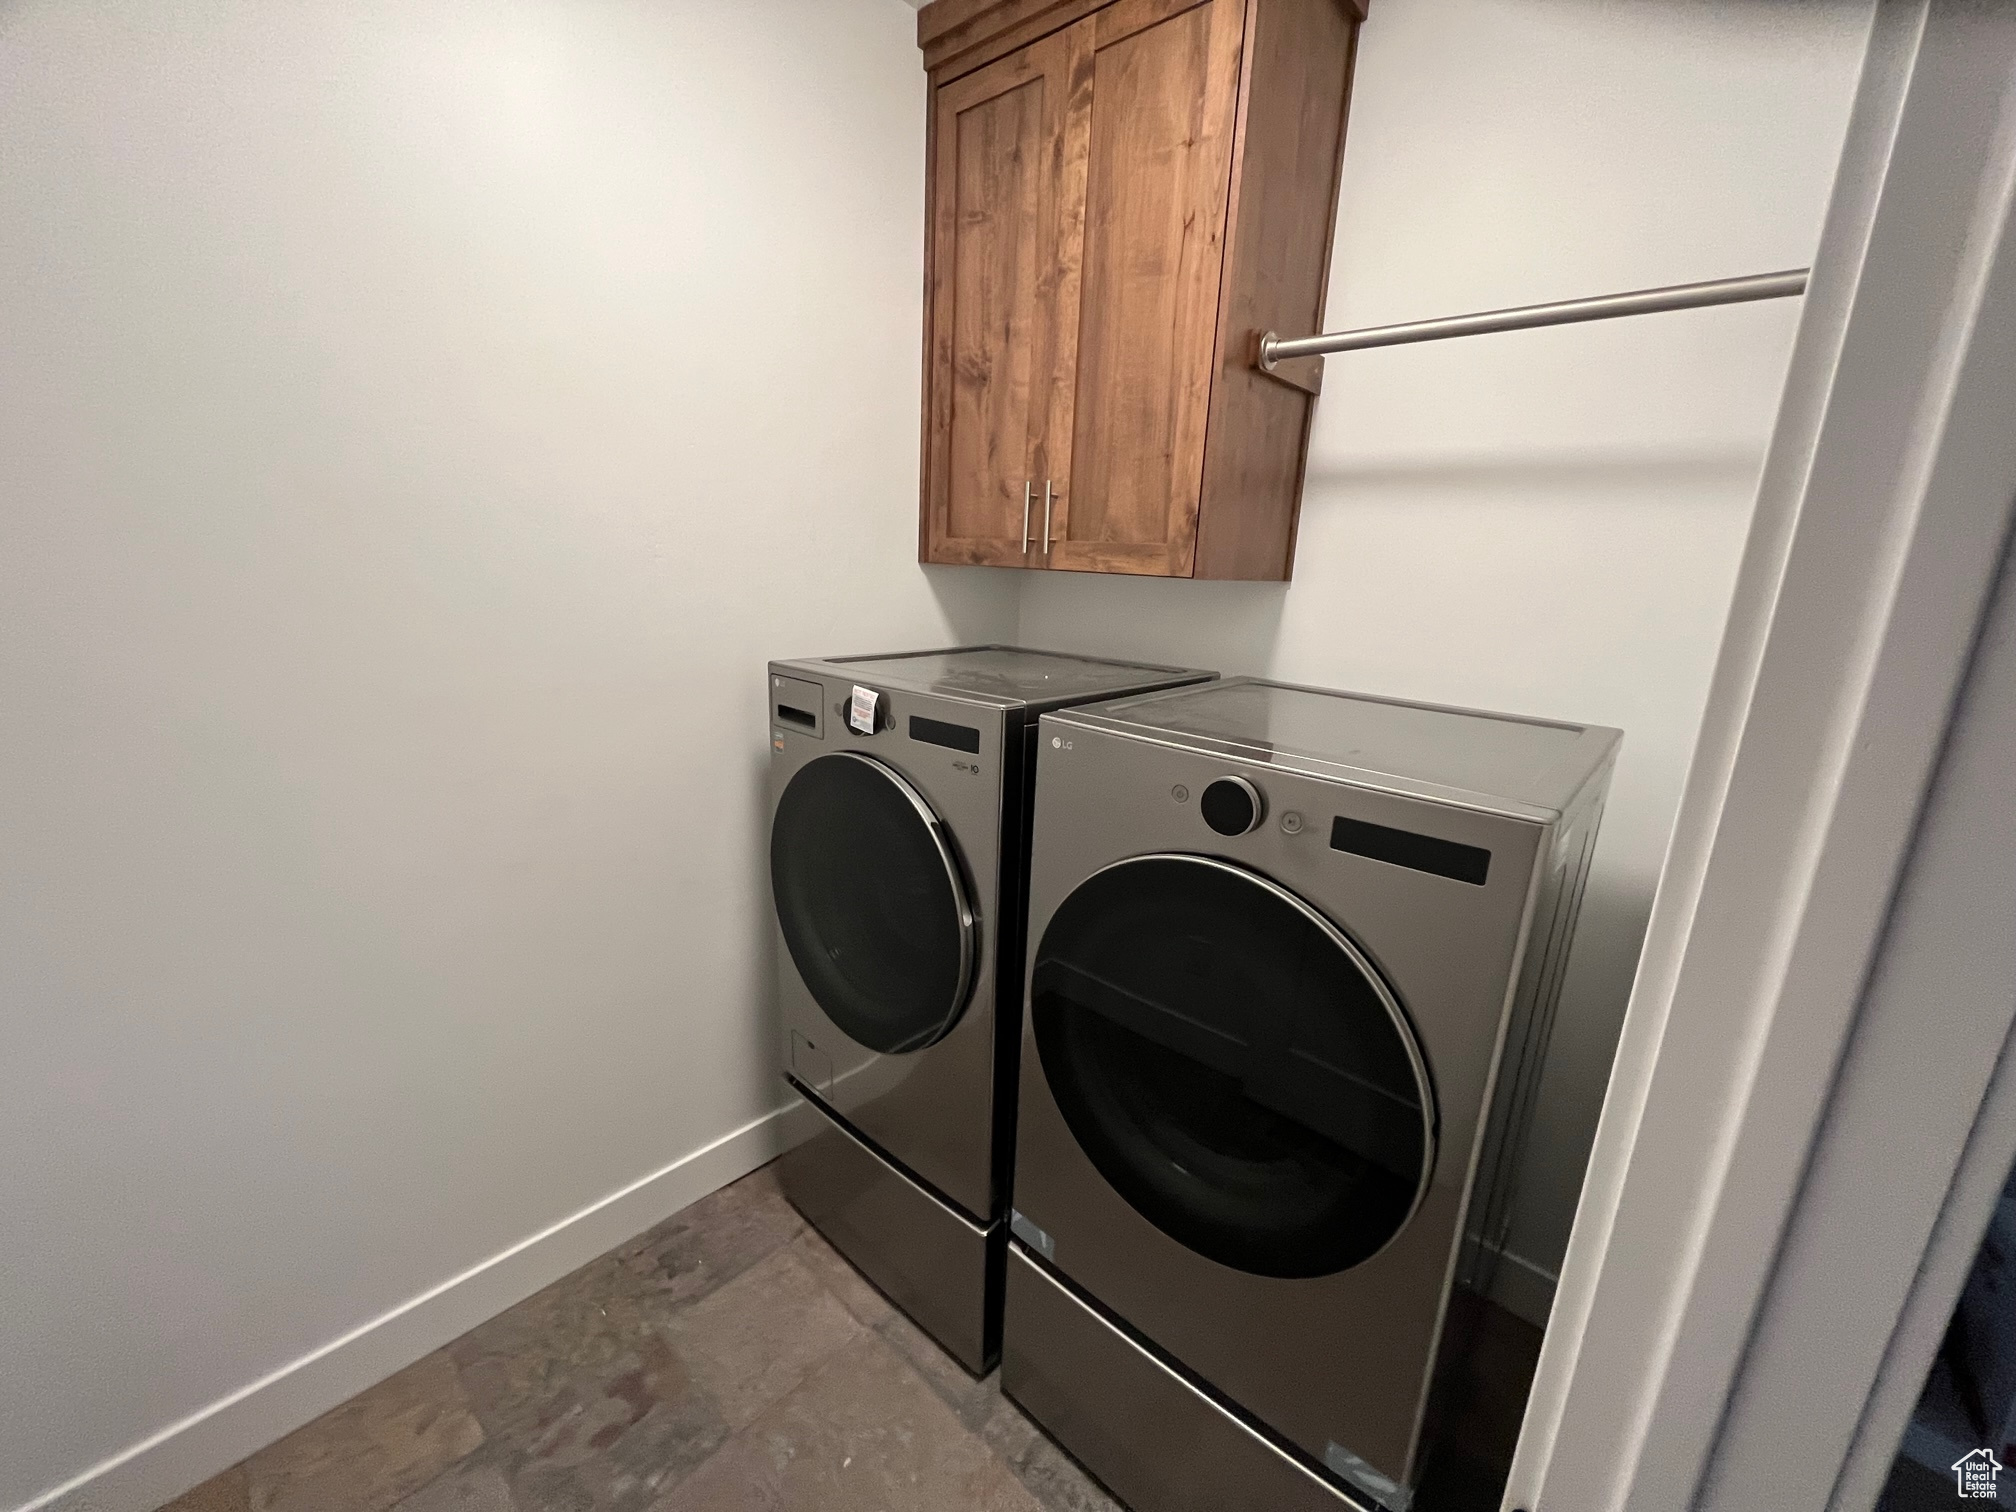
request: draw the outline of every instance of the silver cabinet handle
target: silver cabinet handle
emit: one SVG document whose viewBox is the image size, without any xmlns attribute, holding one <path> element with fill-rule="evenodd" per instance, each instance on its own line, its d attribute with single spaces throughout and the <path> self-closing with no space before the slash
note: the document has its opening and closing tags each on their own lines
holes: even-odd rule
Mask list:
<svg viewBox="0 0 2016 1512">
<path fill-rule="evenodd" d="M 1025 489 L 1023 507 L 1022 530 L 1022 551 L 1026 554 L 1029 543 L 1029 529 L 1031 500 L 1033 485 L 1031 481 L 1025 480 Z"/>
<path fill-rule="evenodd" d="M 1051 539 L 1052 483 L 1046 478 L 1044 510 L 1043 552 L 1046 556 L 1050 553 Z"/>
</svg>

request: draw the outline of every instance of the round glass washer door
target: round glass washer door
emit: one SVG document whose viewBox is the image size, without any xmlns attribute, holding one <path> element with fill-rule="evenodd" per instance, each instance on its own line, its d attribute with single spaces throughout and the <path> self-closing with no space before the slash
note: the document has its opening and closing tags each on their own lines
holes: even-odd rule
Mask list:
<svg viewBox="0 0 2016 1512">
<path fill-rule="evenodd" d="M 883 1054 L 924 1049 L 952 1030 L 970 997 L 978 954 L 978 928 L 961 873 L 940 821 L 914 787 L 886 764 L 853 752 L 818 756 L 794 773 L 775 807 L 770 838 L 770 869 L 774 903 L 786 946 L 807 989 L 834 1024 L 857 1043 Z"/>
<path fill-rule="evenodd" d="M 1407 1224 L 1425 1191 L 1435 1158 L 1436 1111 L 1427 1067 L 1406 1014 L 1369 960 L 1324 916 L 1293 893 L 1256 873 L 1214 858 L 1164 853 L 1121 861 L 1091 876 L 1066 898 L 1046 926 L 1033 966 L 1031 1012 L 1041 1067 L 1067 1125 L 1106 1181 L 1160 1230 L 1204 1256 L 1241 1271 L 1279 1278 L 1310 1278 L 1346 1270 L 1374 1256 Z"/>
</svg>

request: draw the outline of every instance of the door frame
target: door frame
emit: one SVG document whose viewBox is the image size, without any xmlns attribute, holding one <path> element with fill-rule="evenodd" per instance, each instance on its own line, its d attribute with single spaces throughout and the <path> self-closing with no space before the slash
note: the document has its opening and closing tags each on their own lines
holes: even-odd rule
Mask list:
<svg viewBox="0 0 2016 1512">
<path fill-rule="evenodd" d="M 2016 10 L 1964 0 L 1877 0 L 1869 47 L 1701 731 L 1670 845 L 1504 1507 L 1542 1512 L 1871 1506 L 2016 1146 L 2016 1072 L 2004 1054 L 2016 1016 L 2016 951 L 1982 944 L 2016 904 L 1967 881 L 2016 874 L 2016 824 L 1998 822 L 1981 752 L 2016 747 L 2008 599 L 1977 662 L 2016 498 L 2016 278 Z"/>
</svg>

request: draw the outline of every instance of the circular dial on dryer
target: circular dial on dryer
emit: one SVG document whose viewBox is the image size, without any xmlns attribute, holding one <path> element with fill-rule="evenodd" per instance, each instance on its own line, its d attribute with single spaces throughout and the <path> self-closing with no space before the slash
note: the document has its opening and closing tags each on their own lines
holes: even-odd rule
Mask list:
<svg viewBox="0 0 2016 1512">
<path fill-rule="evenodd" d="M 857 1043 L 889 1055 L 924 1048 L 950 1032 L 970 996 L 978 953 L 978 928 L 960 870 L 940 822 L 915 787 L 882 762 L 850 752 L 817 757 L 793 774 L 777 804 L 770 837 L 770 871 L 776 912 L 787 948 L 806 987 L 832 1022 Z"/>
<path fill-rule="evenodd" d="M 1209 827 L 1220 834 L 1230 837 L 1246 834 L 1256 828 L 1264 816 L 1264 800 L 1253 784 L 1242 776 L 1220 777 L 1207 785 L 1200 799 L 1200 811 Z"/>
<path fill-rule="evenodd" d="M 1230 1267 L 1271 1277 L 1308 1278 L 1337 1272 L 1369 1260 L 1407 1224 L 1425 1191 L 1435 1156 L 1436 1109 L 1426 1063 L 1400 1003 L 1361 951 L 1319 911 L 1265 876 L 1214 858 L 1169 854 L 1132 858 L 1096 872 L 1066 898 L 1045 928 L 1033 966 L 1031 1013 L 1041 1068 L 1067 1124 L 1100 1174 L 1143 1216 L 1188 1248 Z"/>
</svg>

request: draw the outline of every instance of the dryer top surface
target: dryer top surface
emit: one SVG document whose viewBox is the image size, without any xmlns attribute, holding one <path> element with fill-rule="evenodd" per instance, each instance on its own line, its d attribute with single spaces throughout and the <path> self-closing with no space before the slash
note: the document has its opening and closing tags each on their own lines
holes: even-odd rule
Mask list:
<svg viewBox="0 0 2016 1512">
<path fill-rule="evenodd" d="M 1004 706 L 1045 705 L 1105 697 L 1145 687 L 1198 680 L 1214 675 L 1200 670 L 1108 660 L 1001 645 L 982 645 L 894 654 L 839 657 L 784 664 L 813 669 L 915 692 L 970 699 Z"/>
<path fill-rule="evenodd" d="M 1066 717 L 1074 722 L 1337 776 L 1441 796 L 1462 795 L 1489 802 L 1559 812 L 1608 759 L 1622 736 L 1618 730 L 1438 706 L 1235 677 L 1201 686 L 1140 695 L 1071 710 Z"/>
</svg>

